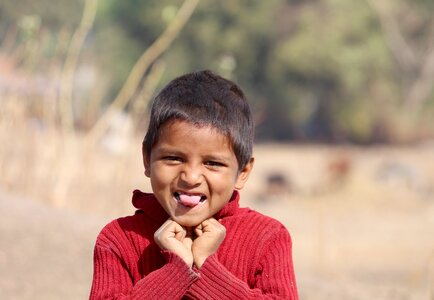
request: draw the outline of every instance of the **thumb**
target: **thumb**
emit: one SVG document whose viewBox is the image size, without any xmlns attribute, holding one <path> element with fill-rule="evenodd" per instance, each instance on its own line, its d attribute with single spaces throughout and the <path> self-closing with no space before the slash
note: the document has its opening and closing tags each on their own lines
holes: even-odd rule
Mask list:
<svg viewBox="0 0 434 300">
<path fill-rule="evenodd" d="M 185 236 L 182 241 L 183 244 L 189 249 L 191 249 L 193 242 L 193 234 L 192 229 L 187 229 Z"/>
<path fill-rule="evenodd" d="M 196 226 L 194 230 L 194 231 L 196 235 L 196 236 L 200 237 L 203 233 L 203 228 L 202 224 L 200 224 Z"/>
</svg>

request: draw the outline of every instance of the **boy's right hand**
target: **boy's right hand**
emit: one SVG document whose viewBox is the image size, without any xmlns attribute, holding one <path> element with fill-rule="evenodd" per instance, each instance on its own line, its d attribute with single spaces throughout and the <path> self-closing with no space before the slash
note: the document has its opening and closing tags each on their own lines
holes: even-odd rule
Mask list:
<svg viewBox="0 0 434 300">
<path fill-rule="evenodd" d="M 192 244 L 192 232 L 183 227 L 174 221 L 169 218 L 154 234 L 154 239 L 157 244 L 161 249 L 170 251 L 182 258 L 189 267 L 192 267 L 193 263 Z"/>
</svg>

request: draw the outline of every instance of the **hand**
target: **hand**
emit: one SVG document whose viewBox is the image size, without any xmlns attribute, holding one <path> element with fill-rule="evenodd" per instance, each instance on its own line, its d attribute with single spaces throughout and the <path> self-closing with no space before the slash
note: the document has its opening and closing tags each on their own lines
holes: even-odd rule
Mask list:
<svg viewBox="0 0 434 300">
<path fill-rule="evenodd" d="M 181 257 L 188 266 L 192 267 L 193 262 L 192 245 L 192 233 L 191 229 L 187 229 L 183 227 L 174 221 L 169 218 L 154 234 L 154 239 L 157 244 L 161 249 L 170 251 Z"/>
<path fill-rule="evenodd" d="M 224 239 L 226 234 L 226 228 L 215 219 L 213 218 L 209 218 L 197 226 L 194 230 L 196 237 L 193 242 L 192 248 L 193 258 L 194 263 L 198 269 L 200 268 L 206 259 L 217 251 Z"/>
</svg>

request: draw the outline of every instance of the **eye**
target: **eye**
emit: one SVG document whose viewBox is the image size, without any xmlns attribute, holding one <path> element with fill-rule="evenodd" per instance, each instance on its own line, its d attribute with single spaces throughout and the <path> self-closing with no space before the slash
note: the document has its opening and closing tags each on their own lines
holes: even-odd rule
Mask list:
<svg viewBox="0 0 434 300">
<path fill-rule="evenodd" d="M 217 161 L 206 161 L 205 164 L 207 166 L 214 168 L 215 168 L 226 166 L 222 163 Z"/>
<path fill-rule="evenodd" d="M 162 160 L 167 162 L 172 163 L 182 162 L 182 158 L 181 158 L 177 156 L 164 156 L 163 158 L 162 156 Z"/>
</svg>

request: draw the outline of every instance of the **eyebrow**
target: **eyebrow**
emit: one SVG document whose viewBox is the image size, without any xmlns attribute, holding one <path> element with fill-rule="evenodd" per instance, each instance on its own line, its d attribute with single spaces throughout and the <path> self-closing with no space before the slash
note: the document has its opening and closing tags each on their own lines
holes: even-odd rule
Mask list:
<svg viewBox="0 0 434 300">
<path fill-rule="evenodd" d="M 226 156 L 222 155 L 218 155 L 213 154 L 209 155 L 206 155 L 205 158 L 206 160 L 219 161 L 217 162 L 228 163 L 230 160 L 230 158 Z"/>
<path fill-rule="evenodd" d="M 159 153 L 161 153 L 179 156 L 184 156 L 187 154 L 186 153 L 175 149 L 170 146 L 160 145 L 160 146 L 155 149 L 157 149 Z M 210 153 L 212 154 L 207 154 L 203 156 L 204 159 L 209 160 L 213 160 L 225 163 L 227 163 L 230 161 L 230 157 L 216 153 Z"/>
<path fill-rule="evenodd" d="M 185 154 L 181 151 L 175 149 L 169 146 L 159 146 L 155 148 L 158 152 L 168 153 L 169 154 L 179 155 L 183 155 Z"/>
</svg>

